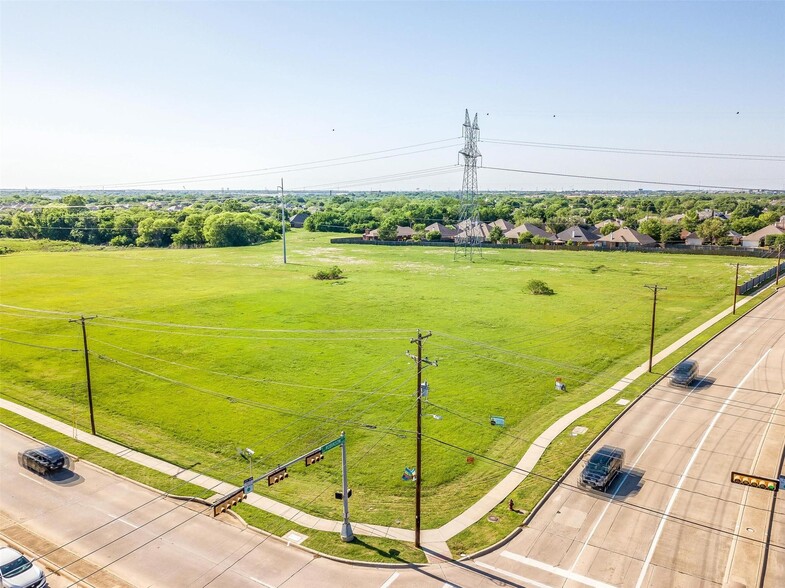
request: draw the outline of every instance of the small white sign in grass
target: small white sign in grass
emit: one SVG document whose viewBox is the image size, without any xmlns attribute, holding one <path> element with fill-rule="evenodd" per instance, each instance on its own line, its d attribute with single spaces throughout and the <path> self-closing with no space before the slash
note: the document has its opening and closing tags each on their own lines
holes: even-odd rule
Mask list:
<svg viewBox="0 0 785 588">
<path fill-rule="evenodd" d="M 585 434 L 588 430 L 588 428 L 584 426 L 576 426 L 572 431 L 570 434 L 572 436 L 576 436 Z"/>
<path fill-rule="evenodd" d="M 282 537 L 289 543 L 299 544 L 308 538 L 308 536 L 298 533 L 294 531 L 291 531 Z"/>
<path fill-rule="evenodd" d="M 630 400 L 622 398 L 618 400 L 616 404 L 623 406 L 625 406 L 630 403 Z"/>
</svg>

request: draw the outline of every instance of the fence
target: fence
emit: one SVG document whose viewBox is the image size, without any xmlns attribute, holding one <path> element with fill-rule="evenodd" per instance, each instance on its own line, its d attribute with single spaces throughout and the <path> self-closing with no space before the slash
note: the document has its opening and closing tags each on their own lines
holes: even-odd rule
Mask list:
<svg viewBox="0 0 785 588">
<path fill-rule="evenodd" d="M 782 275 L 785 271 L 785 261 L 779 265 L 778 269 L 776 266 L 738 286 L 737 289 L 737 293 L 741 295 L 755 289 L 759 286 L 772 279 L 777 275 L 779 269 L 779 274 Z"/>
</svg>

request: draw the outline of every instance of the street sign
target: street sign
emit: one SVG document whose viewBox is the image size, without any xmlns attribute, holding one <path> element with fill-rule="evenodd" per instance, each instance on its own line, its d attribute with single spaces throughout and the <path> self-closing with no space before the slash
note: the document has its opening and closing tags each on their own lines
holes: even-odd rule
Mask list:
<svg viewBox="0 0 785 588">
<path fill-rule="evenodd" d="M 342 436 L 332 441 L 321 447 L 321 452 L 323 453 L 331 449 L 339 446 L 343 444 L 345 438 Z"/>
<path fill-rule="evenodd" d="M 780 476 L 779 479 L 779 486 L 780 490 L 785 490 L 785 476 Z"/>
<path fill-rule="evenodd" d="M 496 416 L 491 416 L 490 419 L 490 424 L 493 425 L 504 426 L 505 424 L 505 419 L 504 417 Z"/>
<path fill-rule="evenodd" d="M 243 483 L 243 490 L 246 495 L 251 493 L 253 492 L 254 484 L 254 478 L 252 477 L 248 477 L 250 478 L 245 479 Z"/>
<path fill-rule="evenodd" d="M 336 491 L 335 494 L 335 498 L 338 499 L 343 499 L 343 492 L 341 491 Z M 347 493 L 347 497 L 351 499 L 352 493 L 352 489 L 350 488 Z"/>
</svg>

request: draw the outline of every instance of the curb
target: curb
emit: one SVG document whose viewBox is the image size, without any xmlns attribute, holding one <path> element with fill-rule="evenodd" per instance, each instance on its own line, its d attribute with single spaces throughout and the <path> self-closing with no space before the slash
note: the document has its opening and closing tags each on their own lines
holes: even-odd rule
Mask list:
<svg viewBox="0 0 785 588">
<path fill-rule="evenodd" d="M 599 441 L 635 404 L 664 379 L 671 370 L 670 369 L 644 390 L 629 404 L 605 427 L 600 431 L 586 448 L 558 479 L 536 504 L 521 524 L 514 529 L 505 537 L 496 543 L 459 559 L 456 561 L 463 561 L 481 557 L 507 544 L 527 526 L 545 503 L 561 485 L 569 474 L 579 465 L 583 458 Z M 692 356 L 747 315 L 752 310 L 766 300 L 762 300 L 753 306 L 747 306 L 737 318 L 712 336 L 689 354 L 680 360 L 681 361 Z M 768 286 L 751 295 L 750 300 L 766 291 Z M 773 291 L 769 297 L 774 296 L 783 285 Z"/>
</svg>

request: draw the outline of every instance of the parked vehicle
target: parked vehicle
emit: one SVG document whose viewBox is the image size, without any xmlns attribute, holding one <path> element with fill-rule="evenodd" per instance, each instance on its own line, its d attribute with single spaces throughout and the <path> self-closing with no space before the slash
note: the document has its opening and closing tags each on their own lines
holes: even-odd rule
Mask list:
<svg viewBox="0 0 785 588">
<path fill-rule="evenodd" d="M 698 363 L 693 360 L 685 360 L 677 365 L 672 372 L 670 380 L 671 384 L 679 386 L 689 386 L 695 379 L 698 373 Z"/>
<path fill-rule="evenodd" d="M 26 557 L 14 549 L 7 547 L 2 547 L 0 550 L 0 582 L 3 588 L 47 588 L 48 584 L 43 571 Z"/>
<path fill-rule="evenodd" d="M 18 461 L 21 466 L 42 475 L 45 475 L 56 472 L 67 466 L 67 456 L 60 450 L 50 446 L 45 446 L 40 448 L 27 450 L 18 454 Z"/>
<path fill-rule="evenodd" d="M 609 487 L 623 466 L 624 462 L 625 453 L 624 449 L 611 446 L 604 446 L 594 453 L 587 463 L 582 472 L 580 478 L 580 485 L 604 491 Z"/>
</svg>

